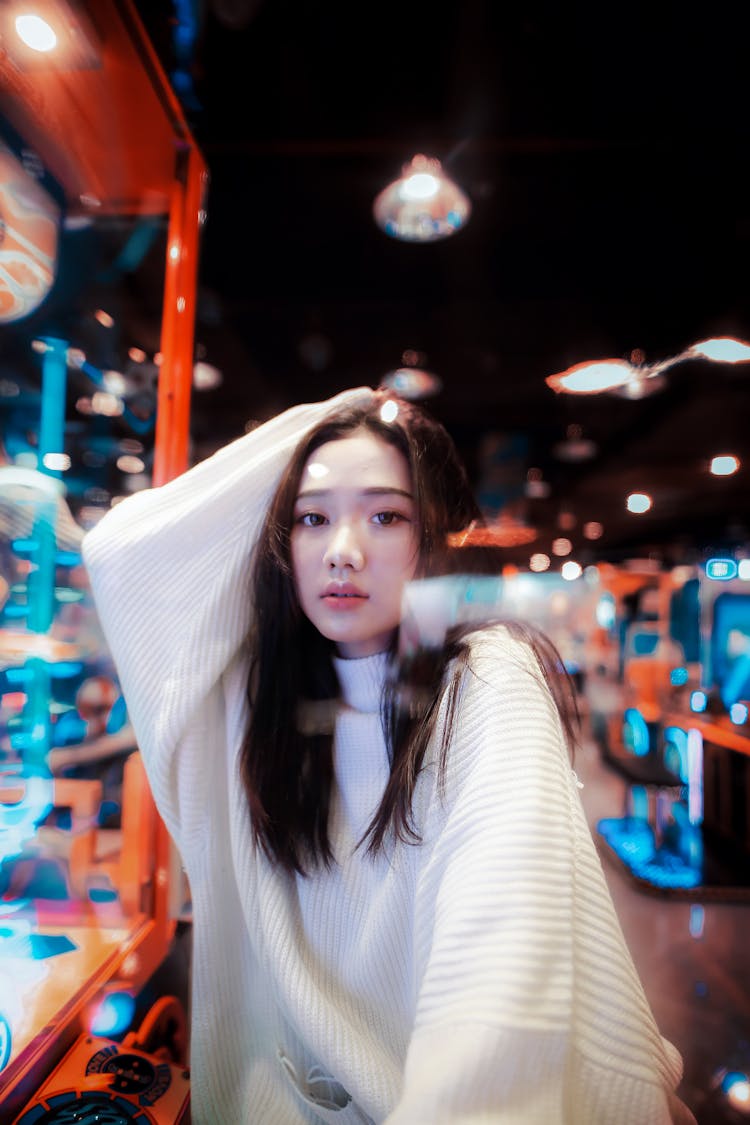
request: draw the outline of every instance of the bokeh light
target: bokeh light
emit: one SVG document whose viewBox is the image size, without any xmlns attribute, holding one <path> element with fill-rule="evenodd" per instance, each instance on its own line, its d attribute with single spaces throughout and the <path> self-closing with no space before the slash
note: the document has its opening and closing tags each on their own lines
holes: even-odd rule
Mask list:
<svg viewBox="0 0 750 1125">
<path fill-rule="evenodd" d="M 582 566 L 577 562 L 572 560 L 568 560 L 561 566 L 561 576 L 567 581 L 572 581 L 578 578 L 582 575 Z"/>
<path fill-rule="evenodd" d="M 710 471 L 714 476 L 727 476 L 732 475 L 739 469 L 740 463 L 738 458 L 733 455 L 717 455 L 711 460 Z"/>
<path fill-rule="evenodd" d="M 651 497 L 647 494 L 643 493 L 632 493 L 627 497 L 626 504 L 627 510 L 633 513 L 639 514 L 644 513 L 650 510 L 653 502 Z"/>
</svg>

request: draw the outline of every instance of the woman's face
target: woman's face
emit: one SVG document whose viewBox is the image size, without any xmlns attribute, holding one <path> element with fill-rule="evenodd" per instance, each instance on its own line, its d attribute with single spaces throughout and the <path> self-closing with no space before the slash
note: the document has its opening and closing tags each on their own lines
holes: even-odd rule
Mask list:
<svg viewBox="0 0 750 1125">
<path fill-rule="evenodd" d="M 414 577 L 418 563 L 419 532 L 408 464 L 399 450 L 364 429 L 320 446 L 309 458 L 303 470 L 294 511 L 291 550 L 295 588 L 304 613 L 323 636 L 336 643 L 339 655 L 349 658 L 368 656 L 386 649 L 401 619 L 401 596 L 404 585 Z"/>
</svg>

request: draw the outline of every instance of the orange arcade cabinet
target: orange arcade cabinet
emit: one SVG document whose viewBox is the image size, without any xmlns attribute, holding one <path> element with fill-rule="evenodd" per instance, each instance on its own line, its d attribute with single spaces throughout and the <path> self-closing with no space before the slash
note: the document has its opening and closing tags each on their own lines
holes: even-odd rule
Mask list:
<svg viewBox="0 0 750 1125">
<path fill-rule="evenodd" d="M 123 493 L 170 479 L 187 468 L 198 256 L 207 184 L 207 170 L 181 109 L 130 0 L 5 0 L 0 9 L 0 689 L 0 1119 L 4 1122 L 79 1120 L 88 1110 L 100 1120 L 169 1123 L 187 1120 L 189 1112 L 185 1002 L 168 994 L 144 1008 L 144 991 L 171 951 L 180 920 L 189 922 L 189 895 L 174 848 L 154 807 L 114 669 L 97 621 L 80 554 L 81 537 Z"/>
</svg>

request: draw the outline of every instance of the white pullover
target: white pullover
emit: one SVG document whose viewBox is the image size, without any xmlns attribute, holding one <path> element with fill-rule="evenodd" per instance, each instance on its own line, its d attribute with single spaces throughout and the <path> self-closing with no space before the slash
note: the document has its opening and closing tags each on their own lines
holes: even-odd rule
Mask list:
<svg viewBox="0 0 750 1125">
<path fill-rule="evenodd" d="M 623 938 L 583 812 L 556 711 L 529 651 L 498 627 L 473 634 L 443 792 L 430 754 L 415 791 L 414 814 L 422 845 L 395 844 L 373 860 L 355 846 L 380 801 L 389 770 L 379 711 L 387 656 L 336 661 L 342 695 L 335 730 L 335 789 L 329 827 L 336 863 L 305 878 L 283 874 L 255 849 L 237 763 L 246 723 L 247 633 L 250 622 L 249 579 L 254 544 L 279 478 L 298 439 L 334 407 L 368 399 L 365 387 L 326 402 L 290 409 L 159 489 L 143 491 L 116 506 L 84 540 L 84 557 L 158 808 L 182 856 L 192 894 L 194 927 L 191 1045 L 193 1125 L 299 1125 L 320 1122 L 396 1125 L 476 1125 L 667 1125 L 681 1068 L 679 1054 L 660 1037 Z"/>
</svg>

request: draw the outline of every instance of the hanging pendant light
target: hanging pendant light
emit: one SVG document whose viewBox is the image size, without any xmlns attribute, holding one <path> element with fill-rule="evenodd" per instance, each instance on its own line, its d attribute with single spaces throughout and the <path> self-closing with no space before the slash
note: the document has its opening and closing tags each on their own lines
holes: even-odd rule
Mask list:
<svg viewBox="0 0 750 1125">
<path fill-rule="evenodd" d="M 373 212 L 376 223 L 389 237 L 410 242 L 431 242 L 449 237 L 465 225 L 471 213 L 471 203 L 460 187 L 445 174 L 438 159 L 419 154 L 403 166 L 401 177 L 387 186 L 376 198 L 373 205 Z"/>
</svg>

